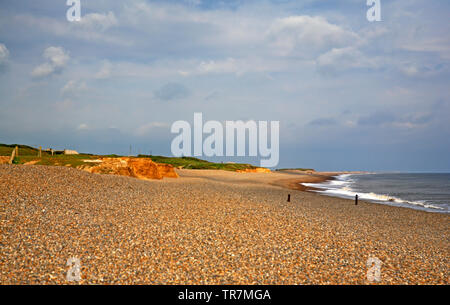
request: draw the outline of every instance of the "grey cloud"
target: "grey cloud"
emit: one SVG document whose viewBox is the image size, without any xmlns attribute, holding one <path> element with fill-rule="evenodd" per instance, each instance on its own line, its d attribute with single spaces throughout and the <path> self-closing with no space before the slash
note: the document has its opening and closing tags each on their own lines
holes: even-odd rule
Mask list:
<svg viewBox="0 0 450 305">
<path fill-rule="evenodd" d="M 5 64 L 8 59 L 9 55 L 9 51 L 5 45 L 1 43 L 0 44 L 0 66 L 4 64 Z"/>
<path fill-rule="evenodd" d="M 220 93 L 218 91 L 214 91 L 210 93 L 206 96 L 205 96 L 204 100 L 209 102 L 210 101 L 214 101 L 218 98 L 220 97 Z"/>
<path fill-rule="evenodd" d="M 431 114 L 414 114 L 416 115 L 411 115 L 405 119 L 408 121 L 415 124 L 425 124 L 431 122 L 433 119 L 433 115 Z"/>
<path fill-rule="evenodd" d="M 182 84 L 176 83 L 171 82 L 164 85 L 160 88 L 154 92 L 155 97 L 163 101 L 169 101 L 182 99 L 187 97 L 190 95 L 190 91 L 184 86 Z"/>
<path fill-rule="evenodd" d="M 67 52 L 61 47 L 52 47 L 54 46 L 46 48 L 42 56 L 47 60 L 42 64 L 34 68 L 31 75 L 38 78 L 48 76 L 52 74 L 61 72 L 63 70 L 70 58 Z"/>
<path fill-rule="evenodd" d="M 391 123 L 395 121 L 395 117 L 391 114 L 382 112 L 377 112 L 372 114 L 365 116 L 359 118 L 357 124 L 363 126 L 378 126 L 382 125 L 386 123 Z"/>
<path fill-rule="evenodd" d="M 312 121 L 308 123 L 308 125 L 315 126 L 328 126 L 337 125 L 338 122 L 337 121 L 335 118 L 317 118 L 319 119 L 312 120 Z"/>
<path fill-rule="evenodd" d="M 394 115 L 389 113 L 383 112 L 377 112 L 366 116 L 360 117 L 358 121 L 358 125 L 363 126 L 378 126 L 389 125 L 399 127 L 405 127 L 409 128 L 423 126 L 429 123 L 433 120 L 433 115 L 430 113 L 413 113 L 401 115 Z"/>
</svg>

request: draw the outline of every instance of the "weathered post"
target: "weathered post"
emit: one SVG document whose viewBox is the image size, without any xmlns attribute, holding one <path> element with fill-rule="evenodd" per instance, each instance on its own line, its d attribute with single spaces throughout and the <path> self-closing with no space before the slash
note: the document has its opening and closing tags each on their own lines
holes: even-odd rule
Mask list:
<svg viewBox="0 0 450 305">
<path fill-rule="evenodd" d="M 13 149 L 11 155 L 10 159 L 8 163 L 10 164 L 14 164 L 13 163 L 15 157 L 16 151 L 16 149 Z"/>
<path fill-rule="evenodd" d="M 358 205 L 358 194 L 356 194 L 355 197 L 355 205 Z"/>
<path fill-rule="evenodd" d="M 38 157 L 41 158 L 42 156 L 42 146 L 39 147 Z"/>
<path fill-rule="evenodd" d="M 15 147 L 16 153 L 16 157 L 20 156 L 19 155 L 19 147 L 17 146 Z"/>
<path fill-rule="evenodd" d="M 290 202 L 290 199 L 291 195 L 289 193 L 288 196 L 287 202 Z"/>
</svg>

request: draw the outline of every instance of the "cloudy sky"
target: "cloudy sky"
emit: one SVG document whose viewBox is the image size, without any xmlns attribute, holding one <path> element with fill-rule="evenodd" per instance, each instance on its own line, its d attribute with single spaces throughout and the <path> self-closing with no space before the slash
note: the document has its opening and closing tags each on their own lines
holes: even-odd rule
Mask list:
<svg viewBox="0 0 450 305">
<path fill-rule="evenodd" d="M 83 152 L 128 154 L 131 146 L 134 153 L 170 155 L 170 144 L 175 135 L 170 134 L 170 125 L 177 120 L 193 121 L 193 112 L 202 112 L 205 120 L 255 120 L 280 121 L 280 167 L 310 167 L 322 170 L 373 170 L 450 171 L 450 2 L 441 0 L 381 0 L 381 22 L 368 22 L 366 0 L 294 0 L 244 0 L 216 1 L 210 0 L 160 1 L 128 0 L 121 1 L 81 0 L 81 22 L 68 22 L 66 1 L 0 0 L 0 143 L 17 143 L 56 148 L 71 148 Z M 256 164 L 258 160 L 244 159 Z"/>
</svg>

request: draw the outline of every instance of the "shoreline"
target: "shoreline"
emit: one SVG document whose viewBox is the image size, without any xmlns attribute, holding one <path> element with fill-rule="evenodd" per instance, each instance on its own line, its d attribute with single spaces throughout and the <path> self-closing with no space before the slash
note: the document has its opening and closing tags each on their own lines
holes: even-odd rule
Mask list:
<svg viewBox="0 0 450 305">
<path fill-rule="evenodd" d="M 335 188 L 326 188 L 302 185 L 303 183 L 312 184 L 319 184 L 337 179 L 338 176 L 343 175 L 353 175 L 365 174 L 365 172 L 317 172 L 312 174 L 308 174 L 301 178 L 280 180 L 275 182 L 274 185 L 278 185 L 289 189 L 315 193 L 316 194 L 327 197 L 344 199 L 355 202 L 354 196 L 331 193 L 326 193 L 327 190 L 335 190 Z M 430 213 L 449 214 L 448 210 L 435 205 L 434 203 L 429 203 L 429 206 L 425 205 L 422 200 L 413 201 L 404 199 L 401 197 L 394 197 L 380 193 L 367 193 L 350 190 L 350 192 L 360 195 L 358 201 L 359 202 L 363 201 L 375 204 L 378 204 L 386 206 L 403 208 Z M 383 197 L 382 200 L 376 196 Z M 373 198 L 367 198 L 367 195 L 371 197 Z"/>
<path fill-rule="evenodd" d="M 335 179 L 334 176 L 335 176 L 347 173 L 348 172 L 318 172 L 306 174 L 296 173 L 303 176 L 301 177 L 288 179 L 284 179 L 276 181 L 272 184 L 284 187 L 289 189 L 303 191 L 310 191 L 319 190 L 318 188 L 310 187 L 303 185 L 303 183 L 321 183 Z"/>
</svg>

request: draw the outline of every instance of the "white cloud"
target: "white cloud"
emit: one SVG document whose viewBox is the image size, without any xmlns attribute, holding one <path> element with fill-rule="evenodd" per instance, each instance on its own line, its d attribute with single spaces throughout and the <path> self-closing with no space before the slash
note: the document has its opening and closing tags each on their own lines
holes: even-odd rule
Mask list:
<svg viewBox="0 0 450 305">
<path fill-rule="evenodd" d="M 409 97 L 407 96 L 411 97 L 414 95 L 414 91 L 408 88 L 397 86 L 394 87 L 385 91 L 386 96 L 392 98 Z"/>
<path fill-rule="evenodd" d="M 55 71 L 54 67 L 50 64 L 48 63 L 44 63 L 35 68 L 31 73 L 33 77 L 42 77 L 47 76 L 51 74 Z"/>
<path fill-rule="evenodd" d="M 38 66 L 32 71 L 31 75 L 34 77 L 44 77 L 61 71 L 66 65 L 70 58 L 66 51 L 61 47 L 50 47 L 44 50 L 43 57 L 48 61 Z"/>
<path fill-rule="evenodd" d="M 64 95 L 75 95 L 79 93 L 79 92 L 87 89 L 87 86 L 85 82 L 83 81 L 71 80 L 67 82 L 61 90 L 61 94 Z"/>
<path fill-rule="evenodd" d="M 414 65 L 408 65 L 403 67 L 402 66 L 401 70 L 405 75 L 410 76 L 415 76 L 419 74 L 419 68 Z"/>
<path fill-rule="evenodd" d="M 88 130 L 89 128 L 89 126 L 85 123 L 83 123 L 79 125 L 76 129 L 80 131 L 83 130 Z"/>
<path fill-rule="evenodd" d="M 92 30 L 106 31 L 108 29 L 118 24 L 118 22 L 114 13 L 110 11 L 108 14 L 104 14 L 94 13 L 87 14 L 81 18 L 80 22 L 73 23 L 76 25 Z"/>
<path fill-rule="evenodd" d="M 9 51 L 5 45 L 1 43 L 0 44 L 0 65 L 4 64 L 7 60 L 9 56 Z"/>
<path fill-rule="evenodd" d="M 450 40 L 442 38 L 436 38 L 432 39 L 410 39 L 398 46 L 405 50 L 416 52 L 425 52 L 436 53 L 444 59 L 446 60 L 450 60 Z"/>
<path fill-rule="evenodd" d="M 105 17 L 94 16 L 96 17 L 91 16 L 84 22 L 74 22 L 60 21 L 56 19 L 28 14 L 22 14 L 12 17 L 10 23 L 16 26 L 26 27 L 34 31 L 38 30 L 44 32 L 44 35 L 53 35 L 61 38 L 69 38 L 77 40 L 126 46 L 130 46 L 132 44 L 129 39 L 115 36 L 105 30 L 116 25 L 115 16 L 111 17 L 107 15 L 101 15 Z M 90 14 L 81 17 L 82 19 Z"/>
<path fill-rule="evenodd" d="M 299 66 L 294 64 L 288 65 L 275 59 L 261 57 L 254 55 L 254 56 L 242 58 L 229 58 L 223 59 L 202 61 L 194 63 L 184 63 L 185 67 L 182 69 L 178 70 L 178 74 L 184 76 L 215 74 L 235 74 L 237 77 L 247 73 L 264 73 L 278 71 L 285 71 L 288 69 L 297 69 Z M 302 65 L 307 64 L 307 62 L 301 62 L 298 64 Z"/>
<path fill-rule="evenodd" d="M 239 71 L 239 67 L 235 59 L 233 58 L 229 58 L 223 61 L 215 61 L 201 62 L 198 68 L 199 72 L 202 73 L 235 73 Z"/>
<path fill-rule="evenodd" d="M 421 62 L 400 62 L 396 63 L 396 66 L 401 73 L 406 76 L 412 78 L 426 78 L 436 76 L 440 74 L 448 73 L 450 71 L 450 67 L 449 63 L 445 63 L 445 61 L 443 61 L 438 64 L 429 63 Z"/>
<path fill-rule="evenodd" d="M 319 56 L 316 61 L 317 67 L 320 72 L 336 72 L 354 68 L 377 68 L 377 58 L 372 58 L 365 55 L 359 50 L 353 47 L 346 47 L 344 48 L 334 48 L 330 51 L 326 53 Z"/>
<path fill-rule="evenodd" d="M 278 19 L 273 22 L 266 34 L 271 46 L 275 49 L 278 55 L 285 56 L 290 56 L 309 57 L 310 54 L 314 55 L 317 52 L 322 52 L 334 48 L 344 47 L 358 42 L 359 38 L 357 34 L 351 31 L 346 30 L 339 26 L 328 22 L 325 18 L 317 16 L 315 17 L 304 15 L 302 16 L 294 16 Z"/>
<path fill-rule="evenodd" d="M 99 71 L 96 73 L 95 78 L 100 79 L 105 79 L 110 77 L 111 76 L 112 64 L 108 61 L 103 61 L 102 65 Z"/>
<path fill-rule="evenodd" d="M 71 109 L 74 105 L 73 101 L 69 99 L 64 99 L 64 100 L 56 102 L 53 106 L 54 106 L 56 110 L 61 112 L 65 112 Z"/>
<path fill-rule="evenodd" d="M 57 67 L 61 67 L 65 65 L 69 59 L 70 58 L 67 54 L 62 47 L 48 47 L 44 52 L 44 53 L 43 57 L 49 61 L 52 64 Z"/>
<path fill-rule="evenodd" d="M 211 48 L 217 50 L 230 50 L 261 43 L 264 37 L 260 34 L 267 29 L 267 20 L 259 18 L 239 10 L 233 11 L 217 9 L 205 10 L 196 9 L 195 5 L 189 6 L 167 2 L 157 2 L 131 1 L 123 7 L 118 17 L 121 26 L 136 28 L 140 33 L 144 33 L 153 39 L 134 41 L 140 45 L 144 44 L 152 47 L 157 46 L 166 46 L 172 50 L 185 51 L 194 48 Z M 168 46 L 168 37 L 171 42 Z M 176 37 L 178 39 L 170 39 Z"/>
<path fill-rule="evenodd" d="M 140 136 L 144 136 L 148 134 L 152 131 L 156 129 L 167 129 L 169 128 L 169 124 L 161 122 L 151 122 L 138 127 L 135 131 L 135 135 Z"/>
</svg>

